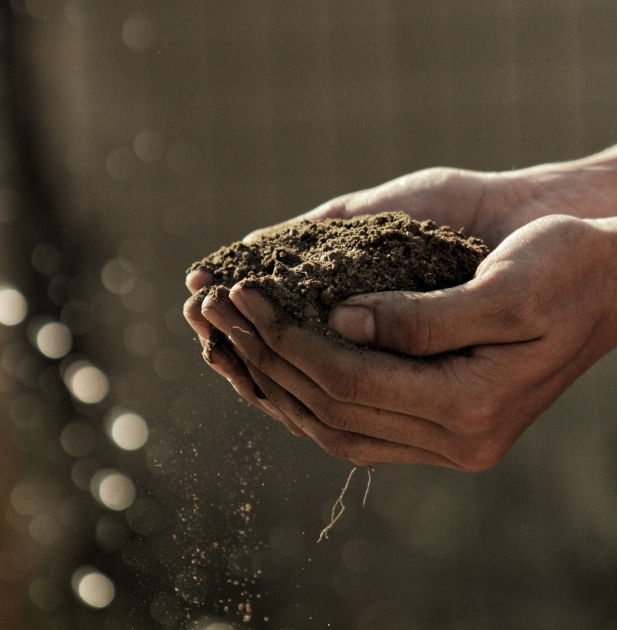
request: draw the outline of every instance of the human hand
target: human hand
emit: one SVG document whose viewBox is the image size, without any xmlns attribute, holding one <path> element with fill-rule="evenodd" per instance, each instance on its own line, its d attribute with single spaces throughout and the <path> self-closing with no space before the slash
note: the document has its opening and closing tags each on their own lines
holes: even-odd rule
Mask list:
<svg viewBox="0 0 617 630">
<path fill-rule="evenodd" d="M 322 220 L 328 218 L 349 218 L 360 215 L 396 211 L 406 212 L 411 218 L 422 221 L 429 219 L 440 225 L 446 225 L 483 239 L 489 248 L 493 249 L 515 230 L 540 217 L 555 214 L 566 214 L 580 218 L 598 218 L 614 216 L 617 185 L 617 146 L 598 154 L 577 160 L 503 172 L 481 172 L 454 168 L 436 167 L 422 170 L 400 177 L 376 187 L 344 195 L 327 202 L 311 211 L 279 224 L 275 228 L 296 223 L 303 220 Z M 251 241 L 273 228 L 264 228 L 251 233 L 243 240 Z"/>
<path fill-rule="evenodd" d="M 474 279 L 461 286 L 425 294 L 397 292 L 356 296 L 334 309 L 330 323 L 344 338 L 398 355 L 367 349 L 349 350 L 278 317 L 274 307 L 256 291 L 235 286 L 228 300 L 205 299 L 202 310 L 206 319 L 229 336 L 249 374 L 275 408 L 331 454 L 359 461 L 432 463 L 476 472 L 496 464 L 519 436 L 577 377 L 617 344 L 617 316 L 614 308 L 617 278 L 614 221 L 586 221 L 567 216 L 551 216 L 537 220 L 511 235 L 480 265 Z M 467 352 L 425 362 L 399 355 L 427 356 L 468 348 Z"/>
<path fill-rule="evenodd" d="M 580 160 L 556 164 L 548 164 L 515 171 L 490 173 L 443 167 L 430 168 L 397 178 L 374 188 L 343 195 L 325 203 L 310 211 L 275 226 L 253 231 L 243 239 L 248 242 L 273 229 L 307 220 L 322 220 L 328 218 L 349 218 L 359 215 L 401 210 L 416 220 L 432 220 L 439 225 L 446 225 L 483 239 L 489 248 L 493 249 L 515 230 L 540 217 L 555 214 L 566 214 L 581 218 L 609 217 L 615 215 L 615 200 L 617 193 L 617 148 Z M 205 271 L 195 271 L 188 274 L 186 284 L 193 295 L 211 283 L 213 278 Z"/>
<path fill-rule="evenodd" d="M 468 232 L 481 237 L 493 248 L 515 230 L 538 217 L 566 211 L 572 216 L 587 217 L 612 216 L 617 187 L 613 150 L 575 162 L 547 165 L 505 173 L 485 173 L 439 168 L 425 170 L 398 179 L 373 189 L 343 196 L 289 222 L 293 223 L 303 219 L 342 218 L 391 210 L 403 210 L 416 219 L 432 218 L 439 223 L 463 228 Z M 244 363 L 230 345 L 220 344 L 206 358 L 214 369 L 228 378 L 240 394 L 272 416 L 284 422 L 296 435 L 301 433 L 287 417 L 268 400 L 257 398 L 259 392 Z M 210 324 L 201 312 L 201 302 L 193 297 L 185 305 L 185 315 L 204 345 L 210 334 Z M 209 274 L 199 271 L 188 274 L 187 285 L 193 294 L 213 281 Z M 246 236 L 247 241 L 259 235 L 259 231 Z M 348 330 L 351 339 L 358 331 Z"/>
</svg>

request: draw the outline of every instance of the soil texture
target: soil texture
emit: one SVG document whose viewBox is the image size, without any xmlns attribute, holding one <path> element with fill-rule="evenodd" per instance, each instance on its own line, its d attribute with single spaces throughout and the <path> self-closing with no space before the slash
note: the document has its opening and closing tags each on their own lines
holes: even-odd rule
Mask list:
<svg viewBox="0 0 617 630">
<path fill-rule="evenodd" d="M 206 270 L 214 275 L 214 284 L 201 292 L 202 297 L 210 293 L 223 298 L 231 287 L 242 280 L 246 280 L 245 284 L 258 290 L 279 307 L 282 312 L 302 326 L 316 330 L 327 336 L 342 339 L 327 326 L 329 312 L 338 303 L 356 294 L 390 291 L 407 291 L 424 292 L 452 287 L 470 280 L 489 250 L 480 239 L 467 236 L 448 227 L 439 227 L 433 221 L 416 222 L 400 211 L 347 219 L 328 219 L 321 221 L 305 221 L 269 231 L 252 243 L 237 242 L 222 248 L 191 266 L 189 270 Z"/>
</svg>

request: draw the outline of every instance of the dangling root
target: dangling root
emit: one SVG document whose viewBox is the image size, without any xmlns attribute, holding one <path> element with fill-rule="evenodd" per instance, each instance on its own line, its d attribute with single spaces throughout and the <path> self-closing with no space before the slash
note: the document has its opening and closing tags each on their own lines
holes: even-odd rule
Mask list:
<svg viewBox="0 0 617 630">
<path fill-rule="evenodd" d="M 368 480 L 366 489 L 362 504 L 363 509 L 365 508 L 366 502 L 369 492 L 371 484 L 372 476 L 372 467 L 368 465 L 367 470 L 368 476 Z"/>
<path fill-rule="evenodd" d="M 317 542 L 319 543 L 324 538 L 328 538 L 328 532 L 341 517 L 345 509 L 345 507 L 342 500 L 349 486 L 352 477 L 357 469 L 355 465 L 349 475 L 346 483 L 339 497 L 332 508 L 330 523 L 321 531 L 320 536 Z M 339 504 L 340 506 L 340 511 L 336 514 L 336 509 Z"/>
<path fill-rule="evenodd" d="M 349 487 L 352 478 L 357 469 L 356 465 L 350 472 L 345 485 L 339 497 L 332 508 L 330 523 L 321 531 L 319 538 L 317 542 L 321 542 L 323 538 L 328 538 L 328 533 L 329 531 L 341 517 L 345 509 L 345 505 L 343 503 L 343 498 Z M 372 472 L 372 467 L 367 467 L 368 477 L 368 481 L 362 505 L 364 509 L 371 484 Z M 336 511 L 338 506 L 340 506 L 340 511 Z"/>
</svg>

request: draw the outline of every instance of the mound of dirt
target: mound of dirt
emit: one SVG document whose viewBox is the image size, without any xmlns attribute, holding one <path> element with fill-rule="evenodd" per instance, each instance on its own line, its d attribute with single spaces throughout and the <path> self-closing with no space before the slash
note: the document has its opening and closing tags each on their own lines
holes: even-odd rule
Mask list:
<svg viewBox="0 0 617 630">
<path fill-rule="evenodd" d="M 223 298 L 232 286 L 242 280 L 261 292 L 297 323 L 334 338 L 342 339 L 327 326 L 329 312 L 338 302 L 357 294 L 398 290 L 424 292 L 452 287 L 470 280 L 489 250 L 480 239 L 466 236 L 447 227 L 439 227 L 431 221 L 417 222 L 401 212 L 342 219 L 307 221 L 269 231 L 252 243 L 237 242 L 222 248 L 191 266 L 188 271 L 207 270 L 214 275 L 214 284 L 201 292 L 202 299 L 208 292 Z"/>
</svg>

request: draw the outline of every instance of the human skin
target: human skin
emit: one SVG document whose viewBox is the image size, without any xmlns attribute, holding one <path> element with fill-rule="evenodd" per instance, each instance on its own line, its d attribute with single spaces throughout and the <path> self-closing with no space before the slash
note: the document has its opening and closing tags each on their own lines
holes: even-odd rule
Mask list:
<svg viewBox="0 0 617 630">
<path fill-rule="evenodd" d="M 458 287 L 429 293 L 391 292 L 355 296 L 338 305 L 331 313 L 330 325 L 345 338 L 366 347 L 352 351 L 289 322 L 258 292 L 236 284 L 227 300 L 187 300 L 185 315 L 204 344 L 213 325 L 229 336 L 232 346 L 216 348 L 209 357 L 211 366 L 226 377 L 244 398 L 285 424 L 296 435 L 312 438 L 329 453 L 362 464 L 378 462 L 426 463 L 479 472 L 496 464 L 521 434 L 577 378 L 617 344 L 617 149 L 579 160 L 502 173 L 485 173 L 439 168 L 420 171 L 367 191 L 345 195 L 289 222 L 402 210 L 413 218 L 434 220 L 482 238 L 492 250 L 471 281 Z M 206 272 L 192 272 L 186 282 L 192 293 L 213 281 Z M 466 348 L 466 352 L 421 362 L 410 357 L 424 357 Z"/>
</svg>

